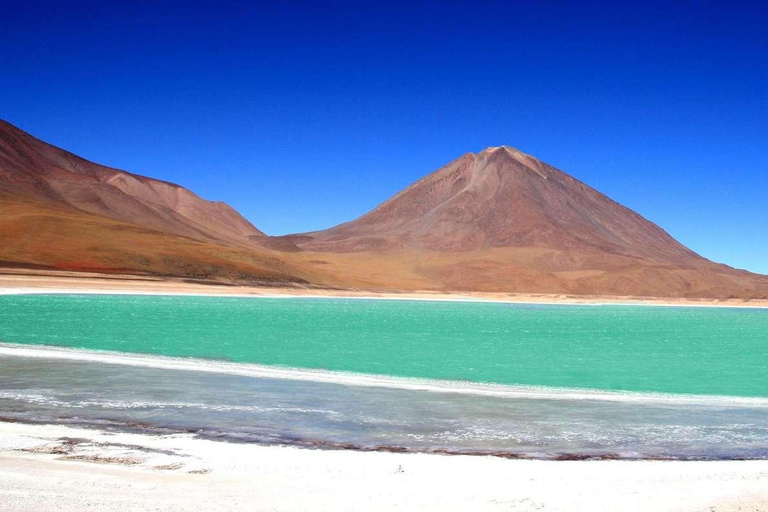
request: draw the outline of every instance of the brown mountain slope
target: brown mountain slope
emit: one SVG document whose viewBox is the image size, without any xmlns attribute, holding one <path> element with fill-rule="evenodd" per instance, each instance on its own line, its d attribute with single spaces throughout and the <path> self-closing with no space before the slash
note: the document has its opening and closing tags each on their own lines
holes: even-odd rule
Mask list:
<svg viewBox="0 0 768 512">
<path fill-rule="evenodd" d="M 469 290 L 694 297 L 763 297 L 768 295 L 768 278 L 710 262 L 684 247 L 659 227 L 561 171 L 507 146 L 465 155 L 410 186 L 363 217 L 330 229 L 286 237 L 306 251 L 321 252 L 328 261 L 327 271 L 363 279 L 367 276 L 371 286 L 402 287 L 405 282 L 415 287 Z M 386 275 L 379 275 L 377 268 L 388 268 Z"/>
<path fill-rule="evenodd" d="M 16 196 L 23 196 L 40 202 L 72 207 L 82 211 L 170 233 L 219 244 L 255 247 L 275 245 L 273 241 L 225 203 L 207 201 L 178 185 L 99 165 L 43 142 L 0 119 L 0 190 Z M 293 248 L 283 241 L 282 248 Z"/>
<path fill-rule="evenodd" d="M 274 247 L 297 250 L 295 246 L 284 241 L 275 241 L 258 230 L 228 205 L 204 200 L 183 187 L 99 165 L 47 144 L 0 120 L 0 267 L 33 267 L 102 272 L 161 275 L 228 282 L 273 283 L 314 283 L 320 279 L 309 265 L 305 270 L 289 262 L 288 253 L 269 250 Z"/>
<path fill-rule="evenodd" d="M 678 243 L 660 228 L 566 174 L 508 147 L 490 148 L 478 154 L 468 154 L 429 175 L 359 219 L 325 231 L 275 238 L 263 234 L 226 204 L 206 201 L 180 186 L 95 164 L 42 142 L 0 120 L 0 266 L 36 266 L 48 268 L 176 276 L 227 282 L 274 283 L 307 283 L 321 286 L 397 290 L 467 290 L 511 292 L 664 296 L 669 297 L 768 298 L 768 278 L 709 262 Z"/>
<path fill-rule="evenodd" d="M 183 277 L 206 281 L 243 282 L 266 284 L 310 283 L 317 280 L 316 273 L 293 264 L 281 256 L 286 254 L 263 249 L 219 245 L 163 232 L 63 206 L 0 193 L 0 267 L 19 267 Z"/>
</svg>

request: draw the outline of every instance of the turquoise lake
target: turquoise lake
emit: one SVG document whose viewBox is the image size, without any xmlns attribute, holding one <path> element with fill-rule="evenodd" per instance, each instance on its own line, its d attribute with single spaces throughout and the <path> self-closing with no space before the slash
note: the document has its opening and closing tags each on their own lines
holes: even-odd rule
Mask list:
<svg viewBox="0 0 768 512">
<path fill-rule="evenodd" d="M 741 308 L 658 307 L 617 305 L 595 306 L 534 305 L 456 302 L 299 298 L 228 298 L 177 296 L 82 295 L 0 295 L 0 342 L 29 344 L 219 360 L 395 376 L 533 386 L 752 397 L 768 397 L 768 310 Z"/>
</svg>

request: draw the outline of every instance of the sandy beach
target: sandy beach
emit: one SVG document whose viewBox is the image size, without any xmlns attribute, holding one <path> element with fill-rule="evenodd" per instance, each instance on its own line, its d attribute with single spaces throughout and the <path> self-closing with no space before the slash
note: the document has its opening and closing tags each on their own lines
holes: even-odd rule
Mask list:
<svg viewBox="0 0 768 512">
<path fill-rule="evenodd" d="M 306 287 L 272 287 L 246 286 L 196 282 L 174 278 L 59 271 L 1 269 L 0 274 L 0 294 L 19 293 L 71 293 L 201 295 L 238 297 L 304 297 L 353 298 L 403 300 L 468 301 L 543 304 L 620 304 L 635 305 L 768 308 L 768 300 L 672 298 L 660 297 L 588 296 L 549 294 L 524 294 L 462 291 L 458 292 L 423 291 L 397 292 L 382 290 L 335 289 Z"/>
<path fill-rule="evenodd" d="M 0 510 L 58 511 L 103 510 L 308 510 L 319 511 L 384 510 L 655 511 L 760 511 L 768 508 L 768 461 L 684 462 L 630 461 L 591 461 L 565 462 L 514 460 L 486 457 L 314 450 L 289 447 L 234 444 L 196 439 L 188 435 L 162 436 L 104 432 L 59 426 L 0 423 Z"/>
</svg>

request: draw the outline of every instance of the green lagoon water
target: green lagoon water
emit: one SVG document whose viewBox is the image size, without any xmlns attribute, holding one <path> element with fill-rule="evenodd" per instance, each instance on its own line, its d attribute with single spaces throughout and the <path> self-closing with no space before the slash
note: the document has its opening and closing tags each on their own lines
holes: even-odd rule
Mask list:
<svg viewBox="0 0 768 512">
<path fill-rule="evenodd" d="M 382 300 L 233 298 L 106 295 L 0 295 L 0 342 L 43 345 L 231 361 L 396 376 L 538 386 L 753 397 L 768 397 L 768 310 L 750 309 L 628 306 L 570 306 Z"/>
</svg>

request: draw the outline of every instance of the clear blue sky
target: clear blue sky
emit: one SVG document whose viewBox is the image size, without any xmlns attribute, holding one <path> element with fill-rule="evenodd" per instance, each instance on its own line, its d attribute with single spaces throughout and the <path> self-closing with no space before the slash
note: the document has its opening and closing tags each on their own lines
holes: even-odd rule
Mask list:
<svg viewBox="0 0 768 512">
<path fill-rule="evenodd" d="M 464 153 L 502 144 L 514 146 L 566 171 L 662 226 L 679 240 L 709 258 L 768 274 L 768 9 L 757 2 L 638 2 L 619 7 L 610 2 L 450 2 L 429 4 L 312 2 L 105 2 L 0 0 L 0 116 L 37 136 L 97 162 L 184 184 L 204 197 L 229 202 L 264 232 L 278 234 L 328 227 L 360 215 L 420 177 Z"/>
</svg>

